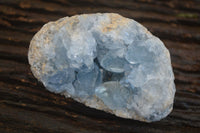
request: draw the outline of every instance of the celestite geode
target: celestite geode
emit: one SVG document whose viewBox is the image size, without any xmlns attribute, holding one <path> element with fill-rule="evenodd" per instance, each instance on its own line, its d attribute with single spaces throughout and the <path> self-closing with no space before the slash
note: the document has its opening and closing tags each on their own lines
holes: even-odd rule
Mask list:
<svg viewBox="0 0 200 133">
<path fill-rule="evenodd" d="M 95 14 L 85 14 L 62 18 L 54 22 L 50 22 L 44 25 L 39 32 L 35 35 L 31 41 L 28 56 L 32 71 L 35 77 L 44 84 L 44 85 L 49 91 L 62 94 L 86 105 L 90 107 L 106 111 L 120 117 L 133 119 L 148 122 L 157 121 L 167 116 L 172 111 L 175 91 L 174 78 L 170 58 L 170 54 L 160 39 L 154 36 L 144 27 L 135 21 L 113 13 L 99 13 Z"/>
</svg>

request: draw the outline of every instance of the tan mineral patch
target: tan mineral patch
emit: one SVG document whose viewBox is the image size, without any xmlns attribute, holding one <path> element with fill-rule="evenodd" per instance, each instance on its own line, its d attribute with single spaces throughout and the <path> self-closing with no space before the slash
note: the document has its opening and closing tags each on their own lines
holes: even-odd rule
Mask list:
<svg viewBox="0 0 200 133">
<path fill-rule="evenodd" d="M 42 65 L 42 72 L 44 73 L 45 72 L 45 68 L 46 64 L 44 62 Z"/>
<path fill-rule="evenodd" d="M 103 22 L 101 23 L 102 31 L 103 33 L 112 31 L 113 30 L 119 27 L 120 25 L 120 27 L 125 25 L 129 23 L 130 21 L 130 20 L 121 16 L 117 14 L 112 14 L 110 15 L 109 16 L 109 17 L 111 21 L 109 24 L 107 24 Z"/>
</svg>

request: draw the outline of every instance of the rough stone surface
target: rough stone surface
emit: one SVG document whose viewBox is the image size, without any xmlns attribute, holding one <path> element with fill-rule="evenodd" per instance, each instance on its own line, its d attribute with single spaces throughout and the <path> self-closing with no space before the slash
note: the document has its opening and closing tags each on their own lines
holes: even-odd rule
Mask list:
<svg viewBox="0 0 200 133">
<path fill-rule="evenodd" d="M 57 21 L 45 24 L 42 28 L 33 38 L 30 44 L 28 56 L 32 71 L 35 77 L 44 84 L 44 85 L 49 91 L 62 94 L 88 106 L 109 112 L 120 117 L 133 119 L 148 122 L 157 121 L 167 116 L 172 111 L 175 91 L 174 77 L 171 65 L 170 56 L 168 51 L 160 39 L 154 36 L 144 27 L 142 25 L 131 19 L 125 18 L 117 14 L 111 13 L 106 13 L 102 14 L 99 13 L 95 14 L 85 14 L 62 18 Z"/>
</svg>

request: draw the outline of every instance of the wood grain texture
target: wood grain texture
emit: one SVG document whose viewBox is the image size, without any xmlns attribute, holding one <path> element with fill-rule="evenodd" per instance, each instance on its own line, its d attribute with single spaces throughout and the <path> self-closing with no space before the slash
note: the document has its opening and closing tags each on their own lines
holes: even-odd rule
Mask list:
<svg viewBox="0 0 200 133">
<path fill-rule="evenodd" d="M 200 0 L 170 0 L 166 1 L 162 0 L 114 0 L 110 1 L 106 0 L 0 0 L 0 133 L 45 133 L 49 132 L 52 133 L 130 133 L 196 133 L 200 133 Z M 43 85 L 36 80 L 31 73 L 27 58 L 27 54 L 30 40 L 33 36 L 43 25 L 49 21 L 53 21 L 65 16 L 70 16 L 82 13 L 95 13 L 98 12 L 113 12 L 118 13 L 126 17 L 132 18 L 146 26 L 153 34 L 161 38 L 171 53 L 172 63 L 175 75 L 175 81 L 177 90 L 175 98 L 174 109 L 168 117 L 158 122 L 150 123 L 145 123 L 133 120 L 119 118 L 107 113 L 86 107 L 85 106 L 70 99 L 67 99 L 62 96 L 51 93 L 46 90 Z"/>
</svg>

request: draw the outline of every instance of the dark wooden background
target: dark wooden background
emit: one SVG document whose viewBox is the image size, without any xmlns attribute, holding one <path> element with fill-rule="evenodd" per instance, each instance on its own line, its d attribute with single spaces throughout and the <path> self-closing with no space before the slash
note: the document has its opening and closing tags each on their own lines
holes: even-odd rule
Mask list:
<svg viewBox="0 0 200 133">
<path fill-rule="evenodd" d="M 119 133 L 143 133 L 200 133 L 200 0 L 159 0 L 79 0 L 0 0 L 0 133 L 22 133 L 26 132 L 45 133 L 51 132 L 52 133 Z M 118 13 L 126 17 L 132 18 L 146 26 L 153 34 L 161 38 L 164 42 L 166 46 L 170 51 L 176 80 L 175 81 L 177 90 L 175 98 L 174 109 L 172 113 L 166 118 L 158 122 L 150 123 L 145 123 L 133 120 L 119 118 L 107 113 L 86 107 L 85 106 L 70 99 L 66 99 L 62 96 L 51 93 L 46 90 L 41 83 L 36 80 L 31 73 L 27 58 L 29 43 L 34 34 L 40 29 L 43 24 L 65 16 L 70 16 L 82 13 L 95 13 L 98 12 L 113 12 Z"/>
</svg>

